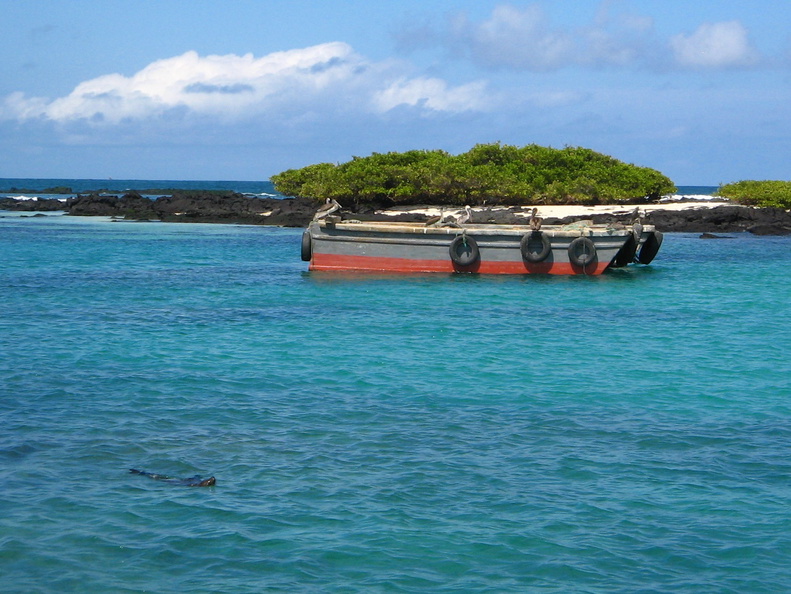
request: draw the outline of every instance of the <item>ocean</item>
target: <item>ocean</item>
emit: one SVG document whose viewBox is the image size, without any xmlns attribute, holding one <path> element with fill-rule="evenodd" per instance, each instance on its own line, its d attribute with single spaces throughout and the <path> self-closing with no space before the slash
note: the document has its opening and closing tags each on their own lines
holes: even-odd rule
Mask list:
<svg viewBox="0 0 791 594">
<path fill-rule="evenodd" d="M 225 190 L 266 197 L 278 197 L 283 196 L 274 190 L 274 185 L 269 180 L 257 181 L 216 181 L 194 180 L 127 180 L 105 179 L 41 179 L 19 178 L 0 178 L 0 197 L 27 198 L 45 197 L 52 198 L 73 196 L 78 193 L 101 192 L 120 194 L 133 190 L 141 191 L 165 189 L 200 190 Z M 70 192 L 56 194 L 46 191 L 59 188 Z"/>
<path fill-rule="evenodd" d="M 668 234 L 653 265 L 614 270 L 597 277 L 380 276 L 308 272 L 299 257 L 301 229 L 125 221 L 0 211 L 0 592 L 674 592 L 789 592 L 791 585 L 791 308 L 786 271 L 791 269 L 791 238 L 729 234 L 729 239 L 703 240 L 693 234 Z M 215 476 L 214 487 L 192 488 L 129 473 L 130 467 L 174 477 Z M 252 184 L 244 192 L 266 193 L 265 186 Z"/>
<path fill-rule="evenodd" d="M 41 179 L 19 178 L 0 178 L 0 198 L 8 197 L 17 199 L 56 198 L 65 199 L 78 193 L 99 192 L 122 194 L 131 190 L 143 191 L 164 189 L 203 190 L 228 190 L 250 195 L 265 197 L 284 197 L 275 190 L 273 183 L 267 180 L 257 181 L 168 180 L 126 180 L 104 179 Z M 668 200 L 687 198 L 707 199 L 717 190 L 717 186 L 679 186 L 677 194 L 667 197 Z M 53 194 L 47 190 L 68 188 L 69 192 Z"/>
</svg>

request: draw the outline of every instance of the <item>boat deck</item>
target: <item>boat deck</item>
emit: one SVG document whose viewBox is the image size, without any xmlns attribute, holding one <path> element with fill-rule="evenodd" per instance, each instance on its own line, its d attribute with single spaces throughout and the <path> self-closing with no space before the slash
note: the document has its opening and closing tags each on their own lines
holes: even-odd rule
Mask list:
<svg viewBox="0 0 791 594">
<path fill-rule="evenodd" d="M 509 236 L 520 237 L 534 230 L 530 225 L 509 225 L 486 223 L 470 223 L 462 225 L 452 225 L 434 226 L 418 222 L 367 221 L 345 220 L 340 222 L 322 221 L 318 224 L 323 230 L 359 233 L 395 233 L 425 235 L 442 235 L 455 236 L 462 233 L 479 236 Z M 565 225 L 541 225 L 540 230 L 552 237 L 578 237 L 582 235 L 613 236 L 624 236 L 632 233 L 632 227 L 617 223 L 608 225 L 595 224 L 591 221 L 580 221 Z M 643 229 L 648 232 L 653 231 L 653 227 L 647 224 Z"/>
</svg>

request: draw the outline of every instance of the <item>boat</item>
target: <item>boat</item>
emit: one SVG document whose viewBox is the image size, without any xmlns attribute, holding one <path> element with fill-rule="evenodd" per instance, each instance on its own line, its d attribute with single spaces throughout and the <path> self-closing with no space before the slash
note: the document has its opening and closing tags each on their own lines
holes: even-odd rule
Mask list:
<svg viewBox="0 0 791 594">
<path fill-rule="evenodd" d="M 301 259 L 309 263 L 309 271 L 348 271 L 395 273 L 442 273 L 600 275 L 608 269 L 622 267 L 634 263 L 649 264 L 659 251 L 663 236 L 651 225 L 644 225 L 638 221 L 628 225 L 620 223 L 598 224 L 586 220 L 564 225 L 542 225 L 539 217 L 531 218 L 527 224 L 508 225 L 488 223 L 473 223 L 468 220 L 423 222 L 363 221 L 318 213 L 302 235 Z"/>
</svg>

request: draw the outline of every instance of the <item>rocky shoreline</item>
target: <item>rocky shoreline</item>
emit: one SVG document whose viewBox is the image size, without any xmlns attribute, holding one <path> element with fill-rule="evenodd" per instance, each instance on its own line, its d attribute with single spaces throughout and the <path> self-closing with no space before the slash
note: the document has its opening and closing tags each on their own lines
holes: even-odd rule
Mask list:
<svg viewBox="0 0 791 594">
<path fill-rule="evenodd" d="M 0 199 L 0 210 L 39 212 L 63 211 L 72 216 L 106 216 L 135 221 L 191 222 L 202 223 L 251 224 L 298 227 L 306 226 L 315 213 L 317 206 L 315 201 L 304 199 L 287 199 L 263 198 L 231 192 L 201 191 L 182 191 L 152 199 L 135 192 L 130 192 L 120 196 L 112 194 L 92 194 L 78 195 L 63 201 L 56 199 L 21 200 L 10 198 Z"/>
<path fill-rule="evenodd" d="M 98 194 L 79 195 L 64 202 L 56 199 L 21 200 L 10 198 L 0 199 L 0 210 L 35 212 L 64 211 L 71 216 L 111 216 L 125 220 L 269 225 L 292 227 L 306 227 L 317 209 L 315 201 L 302 198 L 262 198 L 229 192 L 185 191 L 152 199 L 132 191 L 122 196 Z M 702 202 L 683 208 L 662 207 L 663 205 L 638 206 L 644 223 L 655 225 L 661 232 L 688 232 L 709 234 L 747 232 L 757 235 L 791 235 L 791 212 L 774 208 L 757 208 L 735 205 L 709 206 Z M 531 211 L 523 207 L 476 207 L 473 221 L 506 224 L 526 223 Z M 595 223 L 631 223 L 635 216 L 633 210 L 615 210 L 611 212 L 575 214 L 561 217 L 544 216 L 544 224 L 564 224 L 588 218 Z M 415 221 L 428 220 L 427 207 L 394 212 L 382 211 L 341 212 L 344 217 L 366 220 Z"/>
</svg>

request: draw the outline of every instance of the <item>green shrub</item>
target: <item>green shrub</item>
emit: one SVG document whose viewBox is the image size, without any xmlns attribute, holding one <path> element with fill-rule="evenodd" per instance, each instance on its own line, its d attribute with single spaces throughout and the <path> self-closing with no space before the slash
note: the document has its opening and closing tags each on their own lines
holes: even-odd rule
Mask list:
<svg viewBox="0 0 791 594">
<path fill-rule="evenodd" d="M 320 201 L 333 198 L 344 204 L 385 206 L 427 203 L 461 205 L 499 204 L 524 205 L 540 203 L 553 204 L 590 204 L 630 202 L 642 199 L 656 200 L 662 195 L 676 191 L 673 182 L 656 170 L 625 163 L 606 155 L 585 148 L 573 147 L 557 149 L 535 145 L 519 147 L 496 143 L 476 145 L 468 152 L 455 156 L 440 150 L 415 150 L 402 153 L 374 153 L 368 157 L 355 157 L 350 161 L 337 165 L 324 163 L 281 172 L 271 178 L 277 190 L 285 195 L 308 197 Z"/>
<path fill-rule="evenodd" d="M 54 186 L 56 187 L 48 188 L 44 189 L 42 193 L 45 194 L 73 194 L 72 188 L 64 186 Z"/>
<path fill-rule="evenodd" d="M 768 180 L 764 181 L 745 180 L 720 186 L 716 194 L 741 204 L 760 207 L 772 207 L 786 209 L 791 209 L 791 181 L 776 181 Z"/>
</svg>

